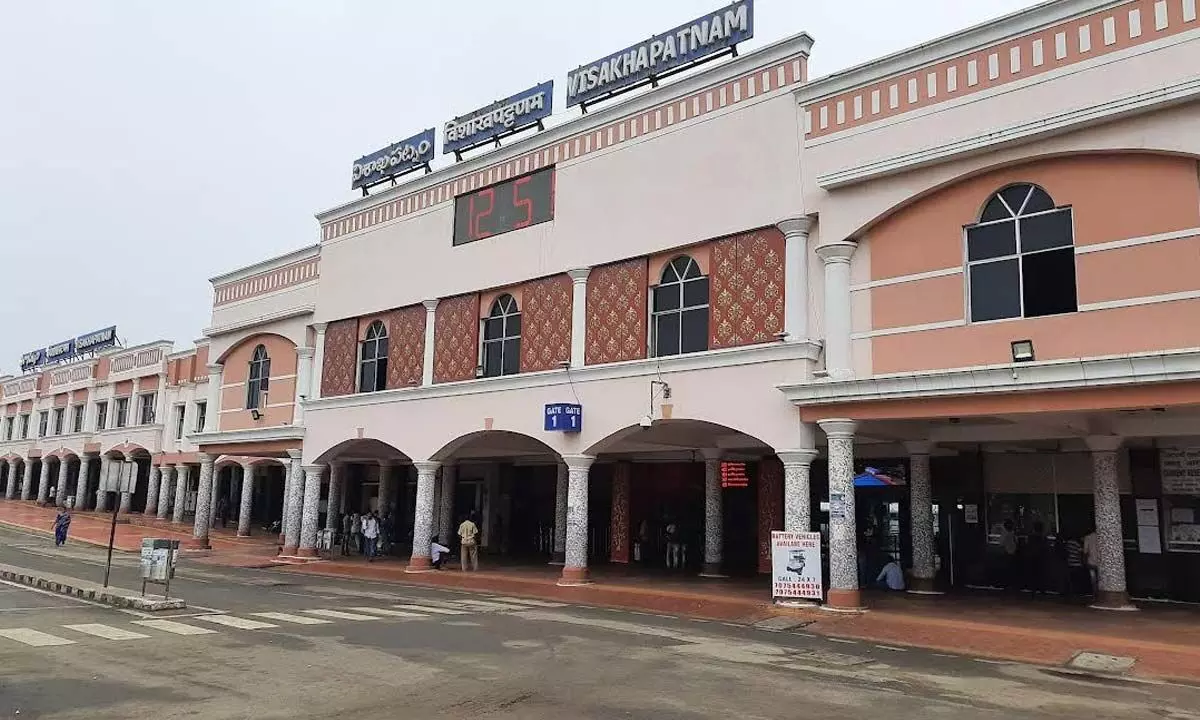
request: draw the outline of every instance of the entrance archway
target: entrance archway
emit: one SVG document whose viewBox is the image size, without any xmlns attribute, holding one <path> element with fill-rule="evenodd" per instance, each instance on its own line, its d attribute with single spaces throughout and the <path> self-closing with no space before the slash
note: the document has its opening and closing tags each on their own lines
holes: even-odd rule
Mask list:
<svg viewBox="0 0 1200 720">
<path fill-rule="evenodd" d="M 377 512 L 381 520 L 381 538 L 380 551 L 385 554 L 402 554 L 411 549 L 410 545 L 416 497 L 406 490 L 415 480 L 410 457 L 398 448 L 374 438 L 358 438 L 344 441 L 328 449 L 315 460 L 329 468 L 328 482 L 323 483 L 320 516 L 321 526 L 341 534 L 347 518 L 353 514 Z M 354 550 L 347 545 L 346 551 Z"/>
<path fill-rule="evenodd" d="M 123 513 L 136 511 L 140 513 L 144 507 L 148 491 L 151 461 L 151 455 L 145 448 L 134 444 L 122 444 L 112 448 L 103 454 L 108 461 L 108 473 L 124 472 L 120 465 L 128 464 L 132 466 L 129 471 L 133 476 L 132 491 L 128 494 L 109 491 L 107 508 L 111 509 L 115 501 Z M 105 477 L 100 478 L 101 483 L 105 483 Z M 110 474 L 110 478 L 116 477 Z"/>
</svg>

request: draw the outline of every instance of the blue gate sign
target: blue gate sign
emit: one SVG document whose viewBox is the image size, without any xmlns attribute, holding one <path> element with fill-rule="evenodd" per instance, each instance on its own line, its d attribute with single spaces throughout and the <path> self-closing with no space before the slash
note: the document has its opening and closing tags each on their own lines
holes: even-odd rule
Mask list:
<svg viewBox="0 0 1200 720">
<path fill-rule="evenodd" d="M 582 406 L 578 404 L 557 403 L 545 405 L 545 411 L 544 430 L 549 432 L 553 431 L 566 432 L 580 432 L 582 428 Z"/>
</svg>

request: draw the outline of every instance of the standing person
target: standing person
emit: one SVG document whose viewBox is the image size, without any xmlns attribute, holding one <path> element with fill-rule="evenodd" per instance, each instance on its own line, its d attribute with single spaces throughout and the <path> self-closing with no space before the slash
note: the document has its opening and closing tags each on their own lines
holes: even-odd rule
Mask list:
<svg viewBox="0 0 1200 720">
<path fill-rule="evenodd" d="M 341 547 L 343 556 L 348 555 L 350 551 L 352 520 L 350 513 L 341 515 Z"/>
<path fill-rule="evenodd" d="M 362 553 L 361 533 L 362 529 L 362 518 L 357 512 L 351 513 L 351 538 L 354 552 Z"/>
<path fill-rule="evenodd" d="M 384 515 L 380 523 L 380 530 L 379 553 L 382 555 L 390 554 L 394 535 L 394 522 L 392 514 L 389 512 Z"/>
<path fill-rule="evenodd" d="M 1020 590 L 1017 586 L 1018 582 L 1017 553 L 1018 548 L 1017 541 L 1012 520 L 1004 520 L 1002 527 L 999 543 L 1003 555 L 1002 559 L 1006 590 L 1015 591 Z"/>
<path fill-rule="evenodd" d="M 216 519 L 222 529 L 226 527 L 226 518 L 228 510 L 228 503 L 226 498 L 223 494 L 218 500 L 216 508 Z"/>
<path fill-rule="evenodd" d="M 361 525 L 361 529 L 363 540 L 363 550 L 369 562 L 373 562 L 376 550 L 379 533 L 379 522 L 374 512 L 362 516 Z"/>
<path fill-rule="evenodd" d="M 56 547 L 65 544 L 71 519 L 70 511 L 64 506 L 60 506 L 54 522 L 55 541 Z"/>
<path fill-rule="evenodd" d="M 1095 531 L 1093 530 L 1084 536 L 1082 543 L 1084 558 L 1088 571 L 1090 583 L 1090 594 L 1095 595 L 1098 587 L 1098 575 L 1099 553 L 1096 542 Z"/>
<path fill-rule="evenodd" d="M 678 525 L 672 518 L 668 518 L 664 531 L 666 542 L 667 553 L 666 564 L 668 569 L 682 569 L 683 551 L 683 546 L 680 539 L 680 533 Z"/>
<path fill-rule="evenodd" d="M 1024 563 L 1026 571 L 1026 586 L 1031 592 L 1031 598 L 1035 596 L 1040 592 L 1044 594 L 1046 592 L 1044 580 L 1047 549 L 1047 541 L 1044 530 L 1044 524 L 1040 521 L 1034 521 L 1032 528 L 1032 534 L 1028 537 L 1024 550 Z"/>
<path fill-rule="evenodd" d="M 1086 587 L 1089 581 L 1084 566 L 1084 555 L 1082 542 L 1076 537 L 1070 537 L 1065 544 L 1065 551 L 1067 571 L 1067 595 L 1072 596 L 1077 595 L 1080 589 Z"/>
<path fill-rule="evenodd" d="M 460 554 L 462 571 L 467 571 L 469 563 L 472 571 L 478 571 L 478 552 L 477 541 L 479 530 L 474 520 L 473 512 L 460 524 L 457 533 L 460 538 Z"/>
</svg>

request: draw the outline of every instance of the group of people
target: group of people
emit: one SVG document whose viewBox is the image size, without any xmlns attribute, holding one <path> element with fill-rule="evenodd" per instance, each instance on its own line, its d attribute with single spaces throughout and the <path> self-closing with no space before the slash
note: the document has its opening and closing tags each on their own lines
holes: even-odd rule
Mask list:
<svg viewBox="0 0 1200 720">
<path fill-rule="evenodd" d="M 344 555 L 355 553 L 364 555 L 370 563 L 379 555 L 389 553 L 394 528 L 391 513 L 385 513 L 381 519 L 376 510 L 361 514 L 356 512 L 345 514 L 341 517 L 341 550 Z"/>
<path fill-rule="evenodd" d="M 689 558 L 689 548 L 694 540 L 699 540 L 696 544 L 702 545 L 702 538 L 696 539 L 672 513 L 664 512 L 659 520 L 653 523 L 647 518 L 641 519 L 633 545 L 634 562 L 641 563 L 652 562 L 651 557 L 658 555 L 668 570 L 682 570 L 687 567 Z"/>
<path fill-rule="evenodd" d="M 1055 566 L 1060 569 L 1064 560 L 1067 572 L 1062 588 L 1068 596 L 1095 594 L 1097 582 L 1099 557 L 1094 530 L 1082 535 L 1060 535 L 1061 549 L 1057 548 L 1047 536 L 1044 524 L 1038 520 L 1032 524 L 1030 533 L 1019 542 L 1012 520 L 1004 520 L 999 539 L 999 546 L 1004 558 L 1004 586 L 1010 590 L 1028 589 L 1032 595 L 1047 592 L 1047 577 Z"/>
<path fill-rule="evenodd" d="M 469 570 L 478 571 L 478 543 L 480 532 L 477 522 L 477 515 L 473 512 L 464 518 L 458 527 L 457 532 L 460 544 L 460 557 L 461 567 L 464 572 Z M 439 570 L 443 567 L 446 557 L 452 552 L 450 548 L 438 542 L 437 535 L 430 539 L 430 556 L 433 567 Z"/>
</svg>

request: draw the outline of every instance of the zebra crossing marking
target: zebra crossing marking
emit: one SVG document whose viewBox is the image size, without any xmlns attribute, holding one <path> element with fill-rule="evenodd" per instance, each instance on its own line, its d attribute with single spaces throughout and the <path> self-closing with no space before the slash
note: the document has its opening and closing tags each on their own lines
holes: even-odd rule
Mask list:
<svg viewBox="0 0 1200 720">
<path fill-rule="evenodd" d="M 150 637 L 144 634 L 97 623 L 87 623 L 85 624 L 72 624 L 62 626 L 68 629 L 85 634 L 105 639 L 118 641 L 142 639 Z"/>
<path fill-rule="evenodd" d="M 556 602 L 510 597 L 498 596 L 496 597 L 489 597 L 490 600 L 509 603 L 536 607 L 553 608 L 567 607 L 567 603 Z"/>
<path fill-rule="evenodd" d="M 363 621 L 366 620 L 377 620 L 380 618 L 375 616 L 328 609 L 313 609 L 302 611 L 308 614 L 320 617 L 343 620 Z"/>
<path fill-rule="evenodd" d="M 135 624 L 169 633 L 185 636 L 213 634 L 217 634 L 216 630 L 191 625 L 170 620 L 142 620 L 133 622 Z"/>
<path fill-rule="evenodd" d="M 453 601 L 447 601 L 449 604 L 469 609 L 473 609 L 487 611 L 512 611 L 527 610 L 530 608 L 510 603 L 506 603 L 477 600 L 457 600 Z"/>
<path fill-rule="evenodd" d="M 392 607 L 405 610 L 411 610 L 424 613 L 428 613 L 444 615 L 466 615 L 471 613 L 466 610 L 455 609 L 415 604 L 394 604 Z"/>
<path fill-rule="evenodd" d="M 414 612 L 381 608 L 376 608 L 364 606 L 350 607 L 349 610 L 388 617 L 405 618 L 428 618 L 429 616 L 425 614 Z"/>
<path fill-rule="evenodd" d="M 309 617 L 287 613 L 279 612 L 259 612 L 251 614 L 257 617 L 273 620 L 303 625 L 316 625 L 329 624 L 333 621 L 313 617 Z"/>
<path fill-rule="evenodd" d="M 35 630 L 24 628 L 0 629 L 0 636 L 29 646 L 38 647 L 55 646 L 75 644 L 76 641 Z"/>
<path fill-rule="evenodd" d="M 199 616 L 199 619 L 230 627 L 237 629 L 250 630 L 264 629 L 278 627 L 276 624 L 269 623 L 246 619 L 228 615 L 214 614 L 215 615 Z"/>
</svg>

